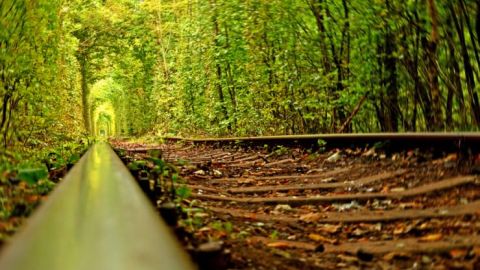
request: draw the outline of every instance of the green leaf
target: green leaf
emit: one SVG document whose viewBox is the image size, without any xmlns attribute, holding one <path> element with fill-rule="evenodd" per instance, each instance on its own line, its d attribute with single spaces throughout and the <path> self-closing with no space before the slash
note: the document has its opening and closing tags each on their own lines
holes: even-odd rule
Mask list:
<svg viewBox="0 0 480 270">
<path fill-rule="evenodd" d="M 175 183 L 177 183 L 180 178 L 178 174 L 179 173 L 176 173 L 172 174 L 172 181 Z"/>
<path fill-rule="evenodd" d="M 29 184 L 32 185 L 38 182 L 39 180 L 44 179 L 48 177 L 48 172 L 46 168 L 42 167 L 38 168 L 34 168 L 20 169 L 18 171 L 18 178 L 23 181 L 24 181 Z"/>
<path fill-rule="evenodd" d="M 137 160 L 139 161 L 134 161 L 128 164 L 128 168 L 133 171 L 137 171 L 141 169 L 146 168 L 146 161 L 142 160 Z"/>
<path fill-rule="evenodd" d="M 80 155 L 78 154 L 75 154 L 71 155 L 68 159 L 68 164 L 74 164 L 80 159 Z"/>
<path fill-rule="evenodd" d="M 178 195 L 181 199 L 185 199 L 188 198 L 191 194 L 191 190 L 187 187 L 183 185 L 181 186 L 175 190 L 177 197 Z"/>
</svg>

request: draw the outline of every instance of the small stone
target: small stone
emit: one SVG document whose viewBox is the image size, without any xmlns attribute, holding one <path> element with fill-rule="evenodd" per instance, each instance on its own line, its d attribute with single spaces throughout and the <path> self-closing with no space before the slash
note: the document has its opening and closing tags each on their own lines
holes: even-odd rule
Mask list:
<svg viewBox="0 0 480 270">
<path fill-rule="evenodd" d="M 326 159 L 326 163 L 327 162 L 333 163 L 337 161 L 341 158 L 341 156 L 340 152 L 337 152 L 335 153 Z"/>
<path fill-rule="evenodd" d="M 223 175 L 224 174 L 220 171 L 215 169 L 213 171 L 213 175 L 216 177 L 222 177 Z"/>
<path fill-rule="evenodd" d="M 291 211 L 292 209 L 290 205 L 286 204 L 280 204 L 275 207 L 273 212 L 275 213 L 286 212 Z"/>
<path fill-rule="evenodd" d="M 196 251 L 199 253 L 210 253 L 220 251 L 222 250 L 224 244 L 223 241 L 214 241 L 205 243 L 199 245 Z"/>
<path fill-rule="evenodd" d="M 206 174 L 207 173 L 203 170 L 198 170 L 194 172 L 194 175 L 201 176 L 205 176 Z"/>
</svg>

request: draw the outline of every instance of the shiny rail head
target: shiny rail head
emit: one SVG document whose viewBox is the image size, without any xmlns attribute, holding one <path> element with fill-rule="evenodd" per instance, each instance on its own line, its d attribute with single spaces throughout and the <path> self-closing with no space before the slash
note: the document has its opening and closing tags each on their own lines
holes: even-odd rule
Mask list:
<svg viewBox="0 0 480 270">
<path fill-rule="evenodd" d="M 32 216 L 21 230 L 7 244 L 0 255 L 0 269 L 22 270 L 43 269 L 55 270 L 84 269 L 146 269 L 196 269 L 187 253 L 182 249 L 169 228 L 159 217 L 126 168 L 107 143 L 102 142 L 94 145 L 71 170 L 46 201 Z"/>
</svg>

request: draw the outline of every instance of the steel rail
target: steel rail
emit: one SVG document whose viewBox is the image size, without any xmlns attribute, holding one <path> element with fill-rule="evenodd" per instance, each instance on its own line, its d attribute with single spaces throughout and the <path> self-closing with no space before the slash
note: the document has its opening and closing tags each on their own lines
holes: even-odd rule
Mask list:
<svg viewBox="0 0 480 270">
<path fill-rule="evenodd" d="M 196 269 L 188 256 L 182 249 L 169 228 L 159 217 L 126 168 L 107 143 L 96 143 L 72 169 L 44 203 L 32 216 L 21 230 L 9 242 L 0 255 L 0 269 L 21 270 L 44 269 L 54 270 L 87 269 L 113 269 L 117 270 L 128 269 Z"/>
<path fill-rule="evenodd" d="M 430 148 L 439 148 L 447 150 L 455 150 L 461 148 L 470 148 L 474 150 L 480 150 L 480 132 L 407 132 L 405 133 L 381 133 L 321 134 L 295 135 L 271 136 L 247 137 L 209 138 L 195 138 L 165 137 L 164 140 L 169 141 L 185 141 L 197 144 L 232 144 L 265 145 L 272 145 L 271 144 L 288 146 L 292 145 L 309 146 L 318 147 L 319 140 L 326 141 L 326 148 L 371 145 L 380 142 L 386 142 L 393 151 L 407 147 Z"/>
</svg>

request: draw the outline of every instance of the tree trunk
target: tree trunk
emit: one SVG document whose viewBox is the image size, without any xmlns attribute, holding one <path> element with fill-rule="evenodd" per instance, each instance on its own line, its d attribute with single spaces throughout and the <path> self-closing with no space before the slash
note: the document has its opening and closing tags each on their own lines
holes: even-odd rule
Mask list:
<svg viewBox="0 0 480 270">
<path fill-rule="evenodd" d="M 81 83 L 82 101 L 82 113 L 85 131 L 90 135 L 91 135 L 91 125 L 88 100 L 89 95 L 88 80 L 87 67 L 87 63 L 88 61 L 86 56 L 82 54 L 82 55 L 77 56 L 78 58 L 79 63 L 80 67 Z"/>
<path fill-rule="evenodd" d="M 470 22 L 470 18 L 467 11 L 466 10 L 465 1 L 463 0 L 460 1 L 460 5 L 462 12 L 463 16 L 465 19 L 466 26 L 469 33 L 476 61 L 477 61 L 477 64 L 480 68 L 480 58 L 479 53 L 477 47 L 478 38 L 478 35 L 476 40 L 475 35 L 473 29 Z"/>
<path fill-rule="evenodd" d="M 398 94 L 397 71 L 397 60 L 394 54 L 396 51 L 396 44 L 394 35 L 391 30 L 389 26 L 386 27 L 385 42 L 385 53 L 383 57 L 384 66 L 386 75 L 385 81 L 386 91 L 386 119 L 386 131 L 393 132 L 398 132 L 398 119 L 400 111 L 398 101 Z M 386 0 L 387 10 L 390 10 L 390 6 L 389 1 Z"/>
<path fill-rule="evenodd" d="M 315 18 L 317 27 L 319 42 L 320 50 L 322 57 L 322 63 L 325 70 L 325 74 L 330 73 L 331 69 L 331 62 L 329 58 L 329 55 L 326 42 L 325 34 L 326 30 L 324 24 L 323 6 L 324 4 L 323 0 L 317 0 L 319 1 L 311 0 L 307 0 L 311 11 Z"/>
<path fill-rule="evenodd" d="M 232 73 L 232 68 L 230 63 L 227 59 L 226 69 L 226 73 L 228 85 L 228 93 L 229 93 L 232 106 L 232 112 L 233 124 L 233 128 L 234 132 L 236 130 L 237 122 L 237 104 L 236 89 L 234 76 Z M 230 50 L 230 43 L 229 36 L 228 27 L 226 24 L 225 26 L 226 48 Z"/>
<path fill-rule="evenodd" d="M 455 126 L 452 119 L 453 111 L 453 96 L 456 95 L 459 108 L 460 123 L 460 127 L 465 127 L 467 124 L 466 112 L 464 99 L 461 80 L 460 73 L 460 67 L 456 57 L 455 42 L 453 38 L 453 34 L 451 28 L 447 27 L 445 31 L 447 40 L 448 52 L 448 64 L 450 72 L 449 79 L 450 80 L 447 84 L 448 90 L 446 117 L 447 126 L 451 129 Z M 452 25 L 452 20 L 450 15 L 447 21 L 447 25 Z"/>
<path fill-rule="evenodd" d="M 477 1 L 477 5 L 476 18 L 476 30 L 477 36 L 476 34 L 477 42 L 480 38 L 480 1 Z"/>
<path fill-rule="evenodd" d="M 424 47 L 426 59 L 427 81 L 429 86 L 431 99 L 431 103 L 433 116 L 433 122 L 430 123 L 432 127 L 426 127 L 431 130 L 439 131 L 444 129 L 444 125 L 442 113 L 441 95 L 439 87 L 439 79 L 438 81 L 439 72 L 437 62 L 438 60 L 437 49 L 439 41 L 438 24 L 438 13 L 436 5 L 434 0 L 428 0 L 427 3 L 428 7 L 428 11 L 431 21 L 431 26 L 432 28 L 430 38 L 429 40 L 425 39 L 424 42 Z"/>
<path fill-rule="evenodd" d="M 220 106 L 221 112 L 223 115 L 223 120 L 229 121 L 228 120 L 228 112 L 226 106 L 225 101 L 222 84 L 222 68 L 218 60 L 218 58 L 215 65 L 216 67 L 216 71 L 217 79 L 216 86 L 219 99 Z M 216 7 L 216 2 L 212 1 L 210 6 L 214 9 L 214 13 L 212 17 L 212 21 L 214 28 L 214 44 L 216 49 L 219 50 L 220 46 L 218 38 L 220 34 L 220 30 L 219 25 L 217 18 Z M 230 132 L 231 130 L 231 126 L 229 123 L 227 127 Z"/>
<path fill-rule="evenodd" d="M 461 47 L 461 51 L 466 79 L 468 94 L 469 92 L 471 110 L 474 122 L 477 126 L 480 125 L 480 108 L 478 96 L 475 90 L 475 83 L 473 69 L 468 52 L 468 49 L 466 43 L 463 26 L 458 19 L 453 6 L 450 2 L 448 6 L 456 29 L 459 39 Z"/>
</svg>

